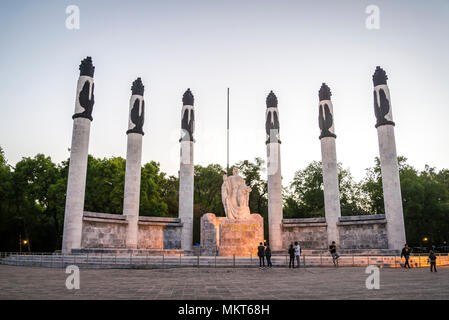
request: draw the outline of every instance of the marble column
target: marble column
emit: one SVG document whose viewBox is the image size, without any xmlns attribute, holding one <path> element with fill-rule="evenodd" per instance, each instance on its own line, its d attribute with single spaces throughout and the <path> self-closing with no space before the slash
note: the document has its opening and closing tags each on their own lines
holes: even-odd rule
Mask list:
<svg viewBox="0 0 449 320">
<path fill-rule="evenodd" d="M 180 153 L 179 189 L 179 217 L 183 225 L 181 235 L 181 249 L 188 251 L 192 250 L 193 238 L 193 211 L 194 195 L 193 191 L 194 185 L 194 145 L 195 141 L 193 136 L 194 132 L 194 98 L 189 88 L 183 95 L 183 105 L 181 113 L 181 124 Z"/>
<path fill-rule="evenodd" d="M 123 213 L 126 217 L 128 222 L 126 240 L 126 247 L 134 249 L 138 247 L 138 225 L 140 197 L 141 167 L 142 145 L 142 139 L 144 134 L 143 130 L 145 107 L 144 96 L 144 87 L 142 83 L 141 78 L 137 78 L 133 83 L 131 88 L 132 92 L 129 105 L 129 117 L 127 135 L 127 152 L 125 178 L 124 194 Z"/>
<path fill-rule="evenodd" d="M 81 248 L 82 232 L 82 223 L 84 208 L 86 178 L 90 129 L 92 118 L 92 111 L 94 103 L 94 84 L 93 79 L 95 67 L 93 66 L 91 57 L 86 57 L 81 63 L 79 68 L 80 72 L 77 87 L 75 105 L 75 111 L 72 117 L 74 121 L 73 126 L 69 168 L 66 197 L 63 237 L 62 246 L 62 253 L 70 253 L 72 249 L 77 249 Z"/>
<path fill-rule="evenodd" d="M 394 126 L 389 89 L 387 83 L 388 78 L 385 71 L 381 68 L 378 65 L 373 76 L 374 92 L 374 109 L 377 122 L 375 126 L 377 128 L 381 169 L 383 191 L 385 212 L 387 223 L 387 232 L 389 249 L 400 250 L 406 242 L 405 227 L 404 222 L 400 182 L 394 131 Z"/>
<path fill-rule="evenodd" d="M 336 151 L 336 138 L 333 117 L 333 107 L 331 99 L 331 90 L 324 82 L 319 91 L 319 125 L 321 133 L 319 137 L 321 143 L 322 165 L 322 169 L 324 189 L 325 219 L 326 217 L 328 242 L 329 244 L 333 241 L 339 244 L 339 235 L 337 225 L 338 220 L 341 215 L 339 186 L 338 179 L 338 173 Z"/>
<path fill-rule="evenodd" d="M 266 137 L 267 159 L 268 191 L 268 213 L 269 235 L 269 240 L 270 246 L 273 251 L 278 251 L 284 249 L 282 246 L 282 219 L 283 215 L 282 190 L 281 162 L 280 153 L 280 130 L 278 104 L 277 96 L 271 90 L 267 97 L 266 102 L 267 107 L 266 112 Z"/>
</svg>

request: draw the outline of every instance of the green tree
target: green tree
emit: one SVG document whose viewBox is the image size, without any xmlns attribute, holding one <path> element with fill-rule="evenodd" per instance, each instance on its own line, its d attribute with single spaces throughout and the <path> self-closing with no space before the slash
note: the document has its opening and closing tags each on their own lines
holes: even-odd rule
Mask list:
<svg viewBox="0 0 449 320">
<path fill-rule="evenodd" d="M 290 190 L 284 191 L 284 216 L 289 218 L 296 217 L 324 217 L 324 190 L 322 170 L 322 163 L 319 161 L 314 161 L 307 165 L 305 169 L 297 171 L 290 186 Z M 366 205 L 362 200 L 364 195 L 359 184 L 355 183 L 349 170 L 344 168 L 340 162 L 337 166 L 338 172 L 338 178 L 340 194 L 341 215 L 356 215 L 367 214 Z"/>
<path fill-rule="evenodd" d="M 178 199 L 179 195 L 178 190 L 179 184 L 179 180 L 177 177 L 173 176 L 166 177 L 165 173 L 161 172 L 163 179 L 160 180 L 161 186 L 161 193 L 162 201 L 167 204 L 167 215 L 170 217 L 178 217 L 179 203 Z"/>
<path fill-rule="evenodd" d="M 84 207 L 85 211 L 99 212 L 103 213 L 122 214 L 123 210 L 124 187 L 126 160 L 120 157 L 115 157 L 108 159 L 99 159 L 89 155 L 88 160 L 86 182 L 85 202 Z"/>
<path fill-rule="evenodd" d="M 61 198 L 54 194 L 60 177 L 61 169 L 52 162 L 50 157 L 46 157 L 42 154 L 38 154 L 33 158 L 27 157 L 18 162 L 13 173 L 13 200 L 15 203 L 15 217 L 16 221 L 21 227 L 21 234 L 23 239 L 29 240 L 28 249 L 32 248 L 36 251 L 42 250 L 47 251 L 59 246 L 61 235 L 61 226 L 63 214 L 63 210 L 58 210 L 61 206 Z"/>
<path fill-rule="evenodd" d="M 198 165 L 194 166 L 194 204 L 204 213 L 213 213 L 220 217 L 225 215 L 221 197 L 221 188 L 223 181 L 223 175 L 225 174 L 225 170 L 218 164 L 211 164 L 205 167 Z"/>
<path fill-rule="evenodd" d="M 168 216 L 168 207 L 167 203 L 163 200 L 163 187 L 165 183 L 165 174 L 160 172 L 160 167 L 159 163 L 152 161 L 150 163 L 146 163 L 143 168 L 141 174 L 141 183 L 140 206 L 140 215 L 145 216 L 162 216 L 160 217 Z"/>
<path fill-rule="evenodd" d="M 419 246 L 432 244 L 440 245 L 448 241 L 449 227 L 449 203 L 448 170 L 444 169 L 439 172 L 434 168 L 426 166 L 424 170 L 420 172 L 407 164 L 407 159 L 401 155 L 398 159 L 402 199 L 407 241 L 411 246 Z M 368 204 L 373 213 L 384 214 L 384 204 L 380 163 L 379 158 L 376 158 L 374 167 L 367 169 L 367 176 L 364 181 L 362 187 L 368 196 Z M 428 243 L 423 243 L 424 238 L 430 239 Z"/>
<path fill-rule="evenodd" d="M 194 216 L 193 227 L 194 231 L 193 238 L 194 243 L 200 243 L 200 227 L 201 217 L 206 213 L 213 213 L 217 216 L 226 216 L 222 205 L 221 194 L 221 186 L 223 182 L 223 174 L 225 174 L 225 170 L 218 164 L 211 164 L 205 167 L 197 164 L 194 168 Z"/>
<path fill-rule="evenodd" d="M 16 211 L 14 202 L 12 201 L 14 194 L 14 186 L 12 178 L 12 173 L 10 167 L 7 162 L 3 149 L 0 146 L 0 222 L 0 250 L 5 251 L 14 250 L 18 250 L 18 236 L 22 231 L 15 216 Z"/>
</svg>

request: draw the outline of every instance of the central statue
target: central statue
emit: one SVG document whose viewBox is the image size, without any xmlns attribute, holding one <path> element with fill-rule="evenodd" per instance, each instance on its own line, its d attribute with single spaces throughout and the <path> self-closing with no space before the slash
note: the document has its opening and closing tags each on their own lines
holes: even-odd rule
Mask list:
<svg viewBox="0 0 449 320">
<path fill-rule="evenodd" d="M 251 188 L 246 185 L 244 179 L 238 175 L 238 168 L 233 168 L 233 175 L 229 177 L 227 175 L 223 175 L 222 193 L 222 200 L 227 219 L 242 219 L 249 218 L 250 214 L 249 203 L 249 193 L 251 192 Z"/>
</svg>

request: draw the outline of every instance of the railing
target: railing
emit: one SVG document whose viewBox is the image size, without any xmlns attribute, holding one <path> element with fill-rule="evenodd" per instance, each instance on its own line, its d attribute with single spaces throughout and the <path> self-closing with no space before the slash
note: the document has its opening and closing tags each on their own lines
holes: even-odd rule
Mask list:
<svg viewBox="0 0 449 320">
<path fill-rule="evenodd" d="M 232 267 L 259 267 L 259 257 L 236 257 L 206 256 L 160 255 L 143 255 L 102 253 L 73 255 L 67 255 L 59 253 L 36 253 L 0 252 L 0 264 L 22 266 L 64 268 L 69 265 L 75 265 L 81 268 L 136 268 L 143 269 L 158 268 L 201 267 L 215 268 Z M 339 267 L 363 267 L 374 265 L 384 268 L 399 268 L 404 265 L 405 259 L 398 256 L 365 256 L 341 254 L 337 262 Z M 331 255 L 300 255 L 300 267 L 335 267 Z M 412 268 L 430 267 L 427 254 L 410 256 L 409 263 Z M 288 267 L 290 258 L 286 255 L 282 256 L 277 255 L 271 257 L 272 267 Z M 449 265 L 449 254 L 437 254 L 437 266 Z M 265 267 L 268 264 L 265 259 Z M 295 257 L 295 267 L 297 266 Z"/>
</svg>

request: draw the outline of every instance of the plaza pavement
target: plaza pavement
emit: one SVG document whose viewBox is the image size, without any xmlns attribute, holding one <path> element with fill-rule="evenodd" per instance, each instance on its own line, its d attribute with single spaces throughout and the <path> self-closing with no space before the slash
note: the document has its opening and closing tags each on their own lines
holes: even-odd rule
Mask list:
<svg viewBox="0 0 449 320">
<path fill-rule="evenodd" d="M 380 290 L 367 290 L 364 282 L 368 276 L 363 268 L 356 267 L 291 269 L 285 268 L 264 269 L 224 268 L 184 268 L 133 270 L 127 269 L 80 269 L 80 290 L 67 290 L 65 284 L 67 276 L 64 269 L 0 265 L 0 299 L 157 299 L 235 299 L 239 300 L 250 299 L 445 299 L 449 299 L 449 267 L 440 267 L 437 273 L 431 273 L 428 268 L 406 270 L 389 268 L 380 269 Z"/>
</svg>

